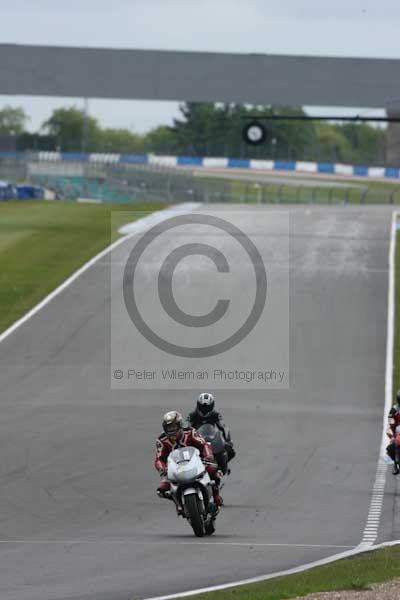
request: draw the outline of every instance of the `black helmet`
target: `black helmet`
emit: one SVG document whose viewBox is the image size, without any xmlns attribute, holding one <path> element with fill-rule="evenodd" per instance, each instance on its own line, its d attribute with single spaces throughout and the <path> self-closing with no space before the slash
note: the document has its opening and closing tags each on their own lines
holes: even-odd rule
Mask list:
<svg viewBox="0 0 400 600">
<path fill-rule="evenodd" d="M 400 406 L 400 389 L 399 389 L 396 394 L 396 401 L 399 406 Z"/>
<path fill-rule="evenodd" d="M 197 410 L 201 415 L 205 416 L 214 410 L 215 403 L 214 396 L 210 393 L 201 393 L 198 398 L 197 403 Z"/>
</svg>

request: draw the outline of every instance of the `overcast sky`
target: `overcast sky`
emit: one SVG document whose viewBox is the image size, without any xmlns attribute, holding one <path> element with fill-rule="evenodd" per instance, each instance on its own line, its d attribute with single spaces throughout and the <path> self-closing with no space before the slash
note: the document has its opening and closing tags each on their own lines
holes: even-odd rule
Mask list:
<svg viewBox="0 0 400 600">
<path fill-rule="evenodd" d="M 317 0 L 108 0 L 14 0 L 2 3 L 0 10 L 2 25 L 0 35 L 0 43 L 22 43 L 127 48 L 193 50 L 366 57 L 400 58 L 400 0 L 337 0 L 329 3 Z M 159 102 L 91 100 L 90 111 L 104 125 L 115 127 L 128 127 L 141 132 L 162 123 L 168 124 L 177 113 L 177 104 L 172 102 Z M 0 96 L 0 107 L 6 103 L 23 106 L 31 118 L 30 129 L 37 129 L 56 106 L 74 104 L 83 106 L 83 100 L 30 98 Z"/>
</svg>

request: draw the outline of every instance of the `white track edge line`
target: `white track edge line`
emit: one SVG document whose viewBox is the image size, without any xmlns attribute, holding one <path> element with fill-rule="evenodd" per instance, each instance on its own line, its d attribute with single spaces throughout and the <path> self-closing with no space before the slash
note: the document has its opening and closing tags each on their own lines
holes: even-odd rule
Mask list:
<svg viewBox="0 0 400 600">
<path fill-rule="evenodd" d="M 147 228 L 156 223 L 161 221 L 170 216 L 183 212 L 188 212 L 197 208 L 202 205 L 199 203 L 184 203 L 173 205 L 165 209 L 151 213 L 147 216 L 137 220 L 131 225 L 135 225 L 125 236 L 115 241 L 92 258 L 77 270 L 55 289 L 2 333 L 0 335 L 0 344 L 2 342 L 61 293 L 94 264 L 132 236 L 142 232 Z M 120 228 L 119 232 L 124 233 L 123 228 Z"/>
<path fill-rule="evenodd" d="M 393 211 L 392 215 L 389 254 L 388 310 L 387 321 L 385 388 L 385 403 L 383 419 L 383 427 L 381 443 L 379 454 L 377 472 L 372 494 L 369 514 L 374 511 L 374 522 L 368 517 L 361 543 L 352 550 L 347 551 L 310 563 L 301 566 L 267 575 L 257 577 L 180 593 L 148 598 L 148 600 L 171 600 L 177 598 L 182 598 L 204 593 L 222 590 L 265 581 L 274 578 L 298 573 L 318 566 L 322 566 L 339 560 L 376 549 L 399 544 L 400 541 L 388 542 L 378 545 L 373 545 L 377 537 L 382 511 L 384 490 L 386 479 L 387 465 L 383 461 L 386 443 L 386 425 L 387 417 L 392 401 L 393 365 L 394 323 L 394 291 L 395 275 L 394 270 L 395 260 L 396 228 L 397 212 Z M 380 521 L 376 524 L 377 509 Z"/>
<path fill-rule="evenodd" d="M 387 326 L 386 353 L 385 384 L 385 401 L 383 419 L 381 443 L 375 480 L 372 493 L 367 521 L 363 533 L 362 543 L 372 546 L 377 539 L 382 515 L 384 496 L 388 466 L 384 461 L 387 443 L 386 439 L 387 417 L 392 404 L 393 384 L 394 338 L 395 308 L 395 263 L 396 241 L 397 211 L 393 211 L 392 215 L 391 224 L 390 241 L 388 263 L 389 270 L 388 279 Z"/>
<path fill-rule="evenodd" d="M 262 576 L 232 582 L 184 592 L 162 596 L 150 597 L 145 600 L 172 600 L 178 598 L 183 598 L 205 593 L 224 590 L 235 587 L 239 587 L 250 584 L 263 582 L 275 578 L 299 573 L 317 567 L 326 565 L 341 559 L 348 558 L 360 554 L 400 544 L 400 540 L 397 540 L 376 545 L 361 544 L 353 549 L 320 560 L 296 567 Z"/>
</svg>

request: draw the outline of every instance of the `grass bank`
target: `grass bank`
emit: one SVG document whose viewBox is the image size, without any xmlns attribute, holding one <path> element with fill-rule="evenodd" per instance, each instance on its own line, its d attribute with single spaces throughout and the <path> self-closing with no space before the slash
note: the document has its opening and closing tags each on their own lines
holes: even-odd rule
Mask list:
<svg viewBox="0 0 400 600">
<path fill-rule="evenodd" d="M 0 332 L 4 330 L 36 304 L 76 270 L 118 237 L 117 228 L 130 219 L 126 211 L 153 211 L 165 206 L 161 204 L 85 204 L 63 201 L 41 201 L 29 202 L 14 201 L 0 203 Z M 121 211 L 121 219 L 115 218 L 115 211 Z M 113 231 L 111 231 L 111 213 L 113 213 Z"/>
<path fill-rule="evenodd" d="M 210 201 L 229 201 L 241 203 L 277 203 L 300 204 L 308 203 L 321 204 L 389 204 L 400 205 L 400 183 L 382 182 L 357 179 L 357 180 L 330 179 L 303 177 L 292 175 L 285 177 L 286 181 L 280 180 L 275 176 L 277 181 L 263 182 L 257 182 L 256 175 L 253 180 L 249 180 L 249 176 L 244 174 L 245 180 L 222 178 L 217 176 L 213 177 L 201 177 L 202 182 L 206 185 Z"/>
<path fill-rule="evenodd" d="M 210 593 L 193 596 L 193 600 L 284 600 L 319 592 L 353 590 L 359 591 L 368 589 L 371 584 L 384 582 L 399 577 L 400 545 L 388 548 L 377 550 L 353 557 L 340 560 L 328 565 L 314 568 L 299 574 L 276 578 L 260 583 L 248 585 Z"/>
</svg>

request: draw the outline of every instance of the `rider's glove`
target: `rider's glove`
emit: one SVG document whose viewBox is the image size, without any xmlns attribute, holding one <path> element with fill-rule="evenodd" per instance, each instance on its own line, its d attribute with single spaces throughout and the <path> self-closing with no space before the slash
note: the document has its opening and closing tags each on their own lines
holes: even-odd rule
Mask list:
<svg viewBox="0 0 400 600">
<path fill-rule="evenodd" d="M 217 466 L 215 463 L 207 461 L 203 461 L 203 465 L 204 464 L 209 475 L 212 477 L 216 474 L 217 470 Z"/>
<path fill-rule="evenodd" d="M 392 431 L 390 430 L 389 429 L 386 433 L 387 437 L 391 439 L 395 436 L 394 435 Z"/>
<path fill-rule="evenodd" d="M 165 477 L 167 474 L 167 470 L 165 469 L 160 469 L 159 472 L 160 477 Z"/>
</svg>

